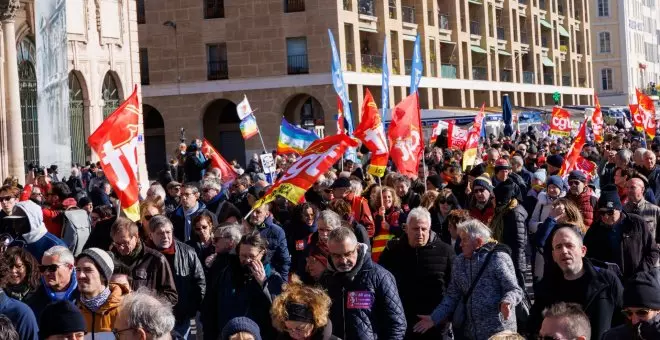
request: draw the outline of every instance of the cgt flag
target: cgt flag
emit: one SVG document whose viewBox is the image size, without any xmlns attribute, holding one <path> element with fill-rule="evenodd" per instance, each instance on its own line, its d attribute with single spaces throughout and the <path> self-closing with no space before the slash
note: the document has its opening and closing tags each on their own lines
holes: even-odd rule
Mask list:
<svg viewBox="0 0 660 340">
<path fill-rule="evenodd" d="M 130 97 L 101 124 L 88 139 L 88 144 L 101 160 L 101 167 L 106 177 L 119 198 L 121 207 L 126 216 L 133 221 L 139 220 L 139 189 L 137 175 L 138 165 L 137 158 L 138 129 L 140 112 L 137 94 L 137 85 Z"/>
<path fill-rule="evenodd" d="M 550 134 L 566 137 L 570 135 L 571 127 L 570 117 L 570 113 L 559 106 L 553 107 L 552 116 L 550 124 Z"/>
<path fill-rule="evenodd" d="M 581 153 L 584 146 L 586 142 L 586 119 L 581 125 L 579 131 L 570 148 L 559 172 L 559 176 L 565 176 L 573 170 L 575 170 L 577 164 Z"/>
<path fill-rule="evenodd" d="M 278 196 L 282 196 L 294 204 L 298 204 L 303 197 L 306 191 L 309 190 L 321 174 L 325 173 L 334 164 L 340 159 L 347 147 L 357 147 L 358 142 L 344 134 L 340 134 L 317 140 L 311 145 L 307 149 L 295 163 L 289 167 L 276 183 L 268 190 L 264 196 L 254 204 L 252 210 L 256 209 L 262 205 L 273 201 Z"/>
<path fill-rule="evenodd" d="M 371 159 L 371 163 L 368 168 L 367 172 L 375 176 L 380 177 L 384 176 L 389 156 L 389 151 L 387 146 L 386 137 L 380 114 L 370 91 L 367 88 L 362 109 L 362 117 L 360 123 L 354 133 L 354 136 L 362 141 L 372 154 Z"/>
<path fill-rule="evenodd" d="M 451 120 L 448 125 L 448 129 L 447 136 L 448 140 L 447 143 L 447 147 L 451 149 L 459 150 L 464 151 L 468 138 L 468 130 L 456 126 L 455 121 Z"/>
<path fill-rule="evenodd" d="M 635 129 L 636 130 L 640 132 L 644 131 L 644 120 L 639 110 L 639 105 L 637 104 L 629 104 L 629 110 L 630 108 L 631 115 Z"/>
<path fill-rule="evenodd" d="M 221 170 L 222 176 L 221 180 L 224 185 L 231 182 L 237 178 L 238 176 L 234 169 L 213 147 L 205 138 L 202 142 L 201 152 L 208 158 L 211 159 L 211 165 L 213 168 L 217 168 Z"/>
<path fill-rule="evenodd" d="M 641 117 L 643 120 L 643 126 L 646 132 L 650 139 L 652 139 L 655 137 L 656 129 L 655 106 L 653 100 L 648 96 L 637 89 L 636 90 L 637 97 L 638 103 L 638 117 Z"/>
<path fill-rule="evenodd" d="M 593 113 L 591 122 L 592 124 L 592 129 L 596 142 L 599 143 L 603 142 L 603 117 L 600 104 L 599 103 L 598 97 L 594 94 L 595 108 L 594 113 Z"/>
<path fill-rule="evenodd" d="M 423 141 L 421 135 L 421 126 L 419 102 L 417 92 L 414 92 L 397 105 L 393 110 L 392 119 L 388 132 L 388 136 L 390 148 L 390 155 L 399 173 L 412 178 L 417 177 L 420 160 L 420 155 L 423 150 Z"/>
</svg>

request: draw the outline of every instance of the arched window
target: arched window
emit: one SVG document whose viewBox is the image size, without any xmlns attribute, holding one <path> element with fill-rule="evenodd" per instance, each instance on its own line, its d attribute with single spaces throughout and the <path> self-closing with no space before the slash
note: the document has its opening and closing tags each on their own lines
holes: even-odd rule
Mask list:
<svg viewBox="0 0 660 340">
<path fill-rule="evenodd" d="M 37 82 L 35 66 L 35 46 L 33 42 L 25 37 L 18 45 L 17 52 L 17 56 L 19 76 L 19 84 L 21 111 L 21 115 L 23 138 L 23 145 L 24 163 L 26 170 L 29 164 L 37 164 L 39 161 L 39 140 L 38 117 L 37 92 Z"/>
<path fill-rule="evenodd" d="M 83 90 L 77 75 L 73 71 L 69 75 L 69 104 L 70 126 L 71 148 L 72 163 L 77 163 L 84 164 L 87 159 L 88 149 L 86 142 L 84 115 L 84 99 Z"/>
<path fill-rule="evenodd" d="M 105 77 L 103 82 L 102 93 L 102 99 L 104 100 L 103 115 L 104 119 L 111 115 L 115 111 L 119 105 L 120 98 L 117 84 L 111 72 L 108 72 Z"/>
</svg>

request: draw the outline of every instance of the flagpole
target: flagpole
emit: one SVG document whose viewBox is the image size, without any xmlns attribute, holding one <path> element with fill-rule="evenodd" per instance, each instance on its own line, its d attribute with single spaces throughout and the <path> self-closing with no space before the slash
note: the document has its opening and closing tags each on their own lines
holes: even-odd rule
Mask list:
<svg viewBox="0 0 660 340">
<path fill-rule="evenodd" d="M 258 127 L 258 122 L 257 124 L 257 130 L 262 146 L 265 153 L 268 153 L 267 148 L 266 150 L 265 144 L 262 137 L 260 130 Z M 254 111 L 255 113 L 257 109 L 254 109 L 250 114 L 254 119 L 256 124 L 256 121 L 257 123 L 256 116 L 254 116 Z"/>
</svg>

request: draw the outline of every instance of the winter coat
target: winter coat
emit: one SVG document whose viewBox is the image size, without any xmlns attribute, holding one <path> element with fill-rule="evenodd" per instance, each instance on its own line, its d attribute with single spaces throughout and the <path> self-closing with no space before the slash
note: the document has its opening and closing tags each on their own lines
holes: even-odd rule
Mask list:
<svg viewBox="0 0 660 340">
<path fill-rule="evenodd" d="M 657 232 L 657 226 L 660 221 L 660 207 L 644 199 L 636 204 L 629 201 L 624 207 L 624 211 L 634 214 L 639 215 L 644 221 L 647 228 L 656 241 L 657 244 L 660 239 L 660 233 Z"/>
<path fill-rule="evenodd" d="M 205 205 L 200 200 L 198 203 L 198 208 L 195 212 L 190 215 L 190 223 L 186 227 L 186 219 L 185 212 L 183 206 L 179 206 L 178 208 L 168 215 L 168 217 L 173 224 L 174 234 L 175 238 L 182 242 L 186 242 L 192 239 L 197 240 L 197 235 L 193 232 L 194 226 L 192 222 L 195 217 L 207 211 L 215 220 L 215 215 L 207 210 Z M 214 225 L 217 221 L 214 220 Z"/>
<path fill-rule="evenodd" d="M 327 291 L 333 302 L 330 311 L 330 318 L 334 326 L 333 334 L 342 339 L 386 339 L 395 340 L 404 338 L 406 330 L 406 320 L 402 304 L 398 292 L 396 282 L 392 274 L 382 267 L 372 261 L 365 245 L 358 244 L 358 258 L 352 270 L 348 272 L 338 272 L 330 260 L 328 269 L 321 278 L 321 284 Z"/>
<path fill-rule="evenodd" d="M 317 231 L 317 227 L 316 223 L 310 226 L 296 219 L 286 224 L 284 229 L 286 236 L 288 250 L 291 256 L 291 271 L 295 273 L 300 273 L 305 271 L 307 252 L 309 244 L 310 244 L 312 235 Z"/>
<path fill-rule="evenodd" d="M 426 245 L 418 248 L 413 248 L 409 245 L 406 233 L 400 238 L 389 241 L 379 260 L 381 266 L 391 272 L 395 279 L 408 324 L 407 337 L 422 338 L 413 332 L 412 326 L 419 321 L 418 315 L 428 315 L 441 302 L 450 279 L 451 265 L 455 255 L 451 246 L 441 241 L 435 232 L 430 232 L 430 236 Z M 436 339 L 443 338 L 439 328 L 434 328 L 425 333 L 423 338 Z"/>
<path fill-rule="evenodd" d="M 552 209 L 552 205 L 553 199 L 549 197 L 546 191 L 543 191 L 538 194 L 537 199 L 538 199 L 533 211 L 529 217 L 528 225 L 528 229 L 530 233 L 536 233 L 540 224 L 544 222 L 549 215 Z M 558 197 L 563 197 L 563 193 Z"/>
<path fill-rule="evenodd" d="M 40 286 L 30 298 L 24 301 L 32 310 L 38 322 L 40 320 L 43 309 L 49 304 L 58 300 L 53 292 L 46 284 L 42 277 Z M 63 300 L 67 300 L 75 304 L 80 298 L 76 276 L 76 271 L 72 272 L 69 285 L 64 295 Z"/>
<path fill-rule="evenodd" d="M 30 231 L 20 236 L 9 245 L 23 247 L 34 256 L 38 263 L 41 263 L 44 252 L 54 246 L 62 246 L 67 247 L 65 243 L 58 237 L 48 232 L 44 223 L 42 210 L 37 204 L 31 201 L 17 202 L 15 207 L 21 209 L 27 217 L 30 227 Z"/>
<path fill-rule="evenodd" d="M 640 216 L 621 212 L 621 219 L 614 227 L 609 227 L 605 225 L 600 221 L 595 222 L 587 232 L 584 238 L 584 244 L 587 248 L 587 256 L 600 261 L 617 264 L 625 280 L 637 272 L 650 270 L 658 264 L 659 254 L 655 239 L 651 234 L 646 226 L 644 221 Z M 611 239 L 614 228 L 621 228 L 621 239 L 618 247 L 613 248 L 610 239 Z"/>
<path fill-rule="evenodd" d="M 211 282 L 201 310 L 201 320 L 204 327 L 204 340 L 216 340 L 226 323 L 234 317 L 245 316 L 251 319 L 260 325 L 262 338 L 273 339 L 275 334 L 271 326 L 270 310 L 272 303 L 276 296 L 280 294 L 285 281 L 277 272 L 273 271 L 268 263 L 264 264 L 266 279 L 263 286 L 259 285 L 252 277 L 244 272 L 236 255 L 231 255 L 230 264 L 220 271 L 216 278 Z"/>
<path fill-rule="evenodd" d="M 582 213 L 584 223 L 587 228 L 591 226 L 594 221 L 594 213 L 597 202 L 597 198 L 593 194 L 593 190 L 589 187 L 585 187 L 584 191 L 578 195 L 574 195 L 569 192 L 566 195 L 566 197 L 576 204 L 579 209 Z"/>
<path fill-rule="evenodd" d="M 4 315 L 10 320 L 18 334 L 18 338 L 22 340 L 39 340 L 38 329 L 38 324 L 34 315 L 28 306 L 24 303 L 13 299 L 9 297 L 0 289 L 0 315 Z"/>
<path fill-rule="evenodd" d="M 244 192 L 236 194 L 232 194 L 229 199 L 230 202 L 241 212 L 241 216 L 245 216 L 246 215 L 250 212 L 251 208 L 251 206 L 247 198 L 248 192 L 246 189 Z"/>
<path fill-rule="evenodd" d="M 315 330 L 312 334 L 307 340 L 342 340 L 332 334 L 333 327 L 332 326 L 332 322 L 328 319 L 328 323 L 322 328 Z M 278 335 L 277 340 L 292 340 L 292 339 L 288 332 L 283 332 Z"/>
<path fill-rule="evenodd" d="M 219 224 L 226 221 L 232 208 L 239 210 L 233 204 L 228 201 L 227 196 L 225 192 L 221 192 L 208 202 L 205 202 L 206 206 L 206 210 L 210 211 L 215 217 Z"/>
<path fill-rule="evenodd" d="M 119 306 L 124 296 L 128 295 L 130 291 L 128 287 L 111 283 L 109 287 L 110 291 L 110 295 L 104 304 L 95 312 L 93 312 L 89 309 L 79 300 L 77 304 L 85 321 L 86 327 L 85 332 L 92 337 L 95 335 L 100 336 L 102 332 L 111 335 L 115 324 L 116 319 L 119 313 Z"/>
<path fill-rule="evenodd" d="M 185 177 L 185 182 L 197 182 L 201 181 L 202 177 L 202 173 L 211 163 L 210 159 L 203 161 L 194 153 L 188 153 L 186 157 L 184 165 Z"/>
<path fill-rule="evenodd" d="M 591 339 L 601 339 L 601 335 L 613 325 L 613 316 L 616 319 L 620 313 L 622 306 L 622 300 L 623 288 L 620 281 L 612 271 L 595 266 L 588 258 L 583 259 L 586 278 L 588 282 L 583 301 L 579 303 L 589 318 L 592 331 Z M 528 326 L 532 334 L 536 334 L 540 329 L 543 319 L 542 313 L 544 309 L 556 303 L 566 300 L 565 293 L 572 295 L 576 292 L 564 292 L 556 288 L 564 278 L 562 273 L 545 276 L 536 289 L 535 300 L 531 310 Z"/>
<path fill-rule="evenodd" d="M 495 215 L 491 223 L 491 229 L 495 228 L 494 224 L 498 217 L 498 214 L 502 214 L 502 232 L 501 237 L 498 241 L 508 246 L 511 250 L 511 256 L 516 272 L 519 277 L 525 272 L 527 264 L 526 258 L 527 232 L 525 222 L 527 218 L 527 213 L 522 205 L 514 199 L 510 202 L 508 207 L 497 208 Z"/>
<path fill-rule="evenodd" d="M 168 194 L 165 199 L 164 204 L 165 213 L 168 215 L 175 210 L 179 206 L 179 202 L 177 198 L 173 197 Z"/>
<path fill-rule="evenodd" d="M 493 199 L 490 200 L 483 209 L 478 209 L 476 205 L 476 201 L 473 196 L 470 199 L 469 210 L 470 216 L 480 221 L 486 225 L 489 225 L 495 213 L 495 209 Z"/>
<path fill-rule="evenodd" d="M 434 206 L 429 211 L 431 215 L 431 231 L 435 232 L 439 238 L 445 242 L 450 242 L 451 236 L 448 229 L 448 221 L 447 217 L 442 215 Z"/>
<path fill-rule="evenodd" d="M 199 309 L 203 300 L 206 290 L 206 281 L 202 264 L 193 248 L 179 241 L 175 241 L 175 250 L 173 264 L 171 268 L 178 297 L 178 302 L 174 307 L 174 314 L 177 320 L 180 321 L 193 318 Z"/>
<path fill-rule="evenodd" d="M 281 277 L 288 278 L 289 271 L 291 267 L 291 258 L 289 254 L 285 232 L 281 227 L 274 223 L 272 217 L 268 216 L 262 225 L 255 227 L 259 232 L 268 242 L 268 250 L 263 262 L 270 263 L 273 270 L 279 273 Z"/>
<path fill-rule="evenodd" d="M 646 322 L 641 322 L 634 326 L 627 324 L 612 328 L 603 334 L 602 340 L 640 339 L 660 339 L 660 316 L 656 316 L 656 317 Z"/>
<path fill-rule="evenodd" d="M 509 303 L 513 312 L 515 306 L 521 302 L 524 296 L 523 291 L 518 284 L 514 267 L 509 255 L 501 251 L 495 251 L 482 275 L 478 280 L 472 293 L 464 304 L 465 296 L 481 268 L 489 252 L 494 250 L 496 243 L 492 241 L 475 251 L 470 259 L 465 258 L 462 253 L 453 259 L 451 279 L 447 290 L 441 302 L 431 314 L 431 318 L 437 326 L 443 320 L 451 321 L 456 329 L 463 330 L 463 337 L 469 339 L 487 339 L 494 334 L 506 330 L 517 331 L 515 312 L 511 314 L 509 320 L 503 320 L 500 315 L 500 305 L 503 301 Z"/>
</svg>

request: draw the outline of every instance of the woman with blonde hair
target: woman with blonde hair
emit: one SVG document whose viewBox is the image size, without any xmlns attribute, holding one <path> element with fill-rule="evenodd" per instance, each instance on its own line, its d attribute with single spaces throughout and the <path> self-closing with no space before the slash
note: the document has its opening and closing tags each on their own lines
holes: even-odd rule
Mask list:
<svg viewBox="0 0 660 340">
<path fill-rule="evenodd" d="M 372 261 L 377 262 L 388 241 L 393 238 L 399 236 L 402 232 L 400 219 L 403 214 L 401 207 L 401 201 L 395 190 L 391 187 L 379 187 L 374 189 L 370 200 L 370 205 L 375 208 L 373 218 L 375 226 L 375 231 L 372 243 Z"/>
<path fill-rule="evenodd" d="M 424 194 L 421 199 L 421 204 L 419 205 L 425 208 L 425 209 L 429 210 L 432 208 L 435 201 L 439 194 L 439 192 L 435 190 L 431 190 L 424 193 Z"/>
<path fill-rule="evenodd" d="M 148 224 L 152 217 L 164 214 L 164 203 L 163 199 L 159 196 L 155 196 L 144 200 L 140 203 L 140 219 L 138 223 L 139 228 L 140 236 L 142 240 L 149 240 L 150 231 Z"/>
<path fill-rule="evenodd" d="M 290 283 L 285 286 L 281 294 L 275 298 L 270 311 L 273 325 L 280 333 L 277 339 L 286 340 L 290 339 L 297 340 L 334 340 L 339 338 L 332 335 L 332 325 L 329 318 L 329 312 L 331 301 L 329 297 L 324 290 L 304 285 L 296 276 L 293 276 Z"/>
</svg>

